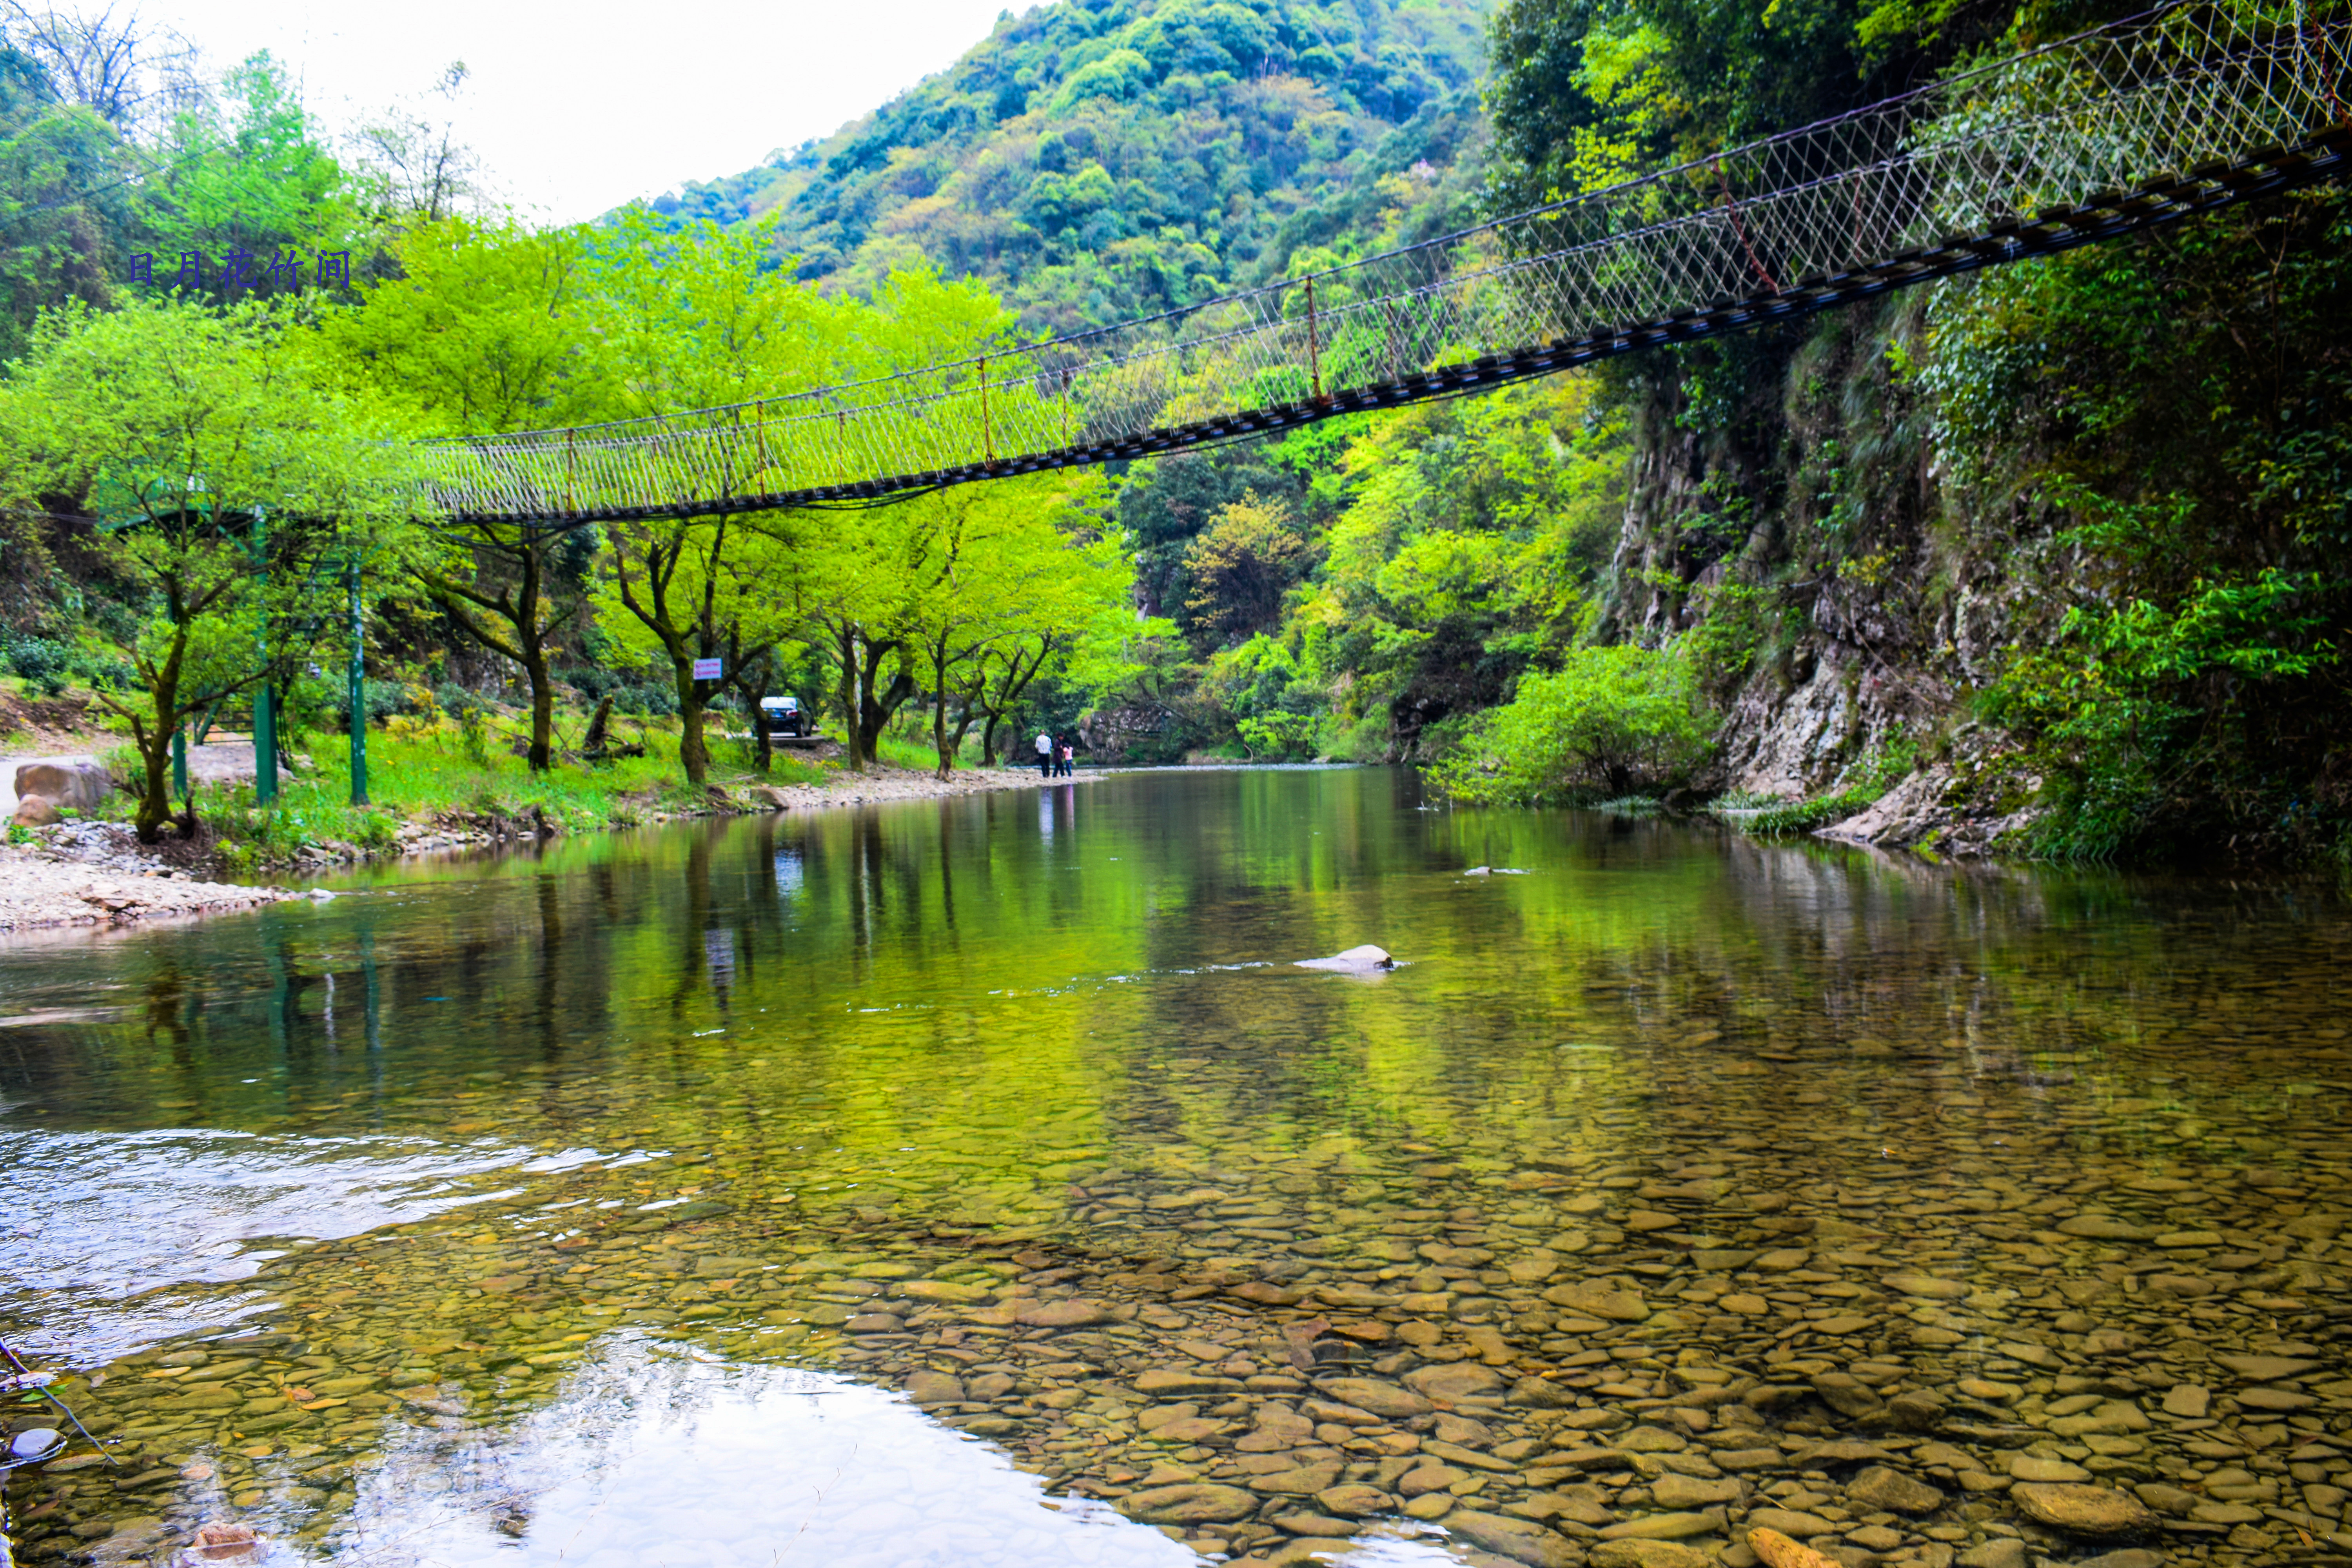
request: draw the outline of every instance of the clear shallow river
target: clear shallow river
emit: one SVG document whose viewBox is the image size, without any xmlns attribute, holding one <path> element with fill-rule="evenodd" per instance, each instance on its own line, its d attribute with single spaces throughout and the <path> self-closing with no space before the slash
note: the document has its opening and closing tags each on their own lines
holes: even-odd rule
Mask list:
<svg viewBox="0 0 2352 1568">
<path fill-rule="evenodd" d="M 120 1465 L 75 1449 L 9 1488 L 26 1560 L 164 1563 L 207 1521 L 257 1530 L 274 1563 L 1049 1565 L 1249 1561 L 1741 1568 L 1747 1529 L 1776 1527 L 1846 1564 L 2264 1563 L 2346 1556 L 2352 1421 L 2340 1226 L 2352 1218 L 2347 909 L 2314 889 L 1923 866 L 1593 815 L 1432 811 L 1403 773 L 1293 770 L 1146 775 L 946 803 L 690 826 L 354 881 L 337 900 L 121 936 L 0 944 L 0 1333 L 45 1364 Z M 1289 966 L 1366 942 L 1403 962 L 1373 979 Z"/>
</svg>

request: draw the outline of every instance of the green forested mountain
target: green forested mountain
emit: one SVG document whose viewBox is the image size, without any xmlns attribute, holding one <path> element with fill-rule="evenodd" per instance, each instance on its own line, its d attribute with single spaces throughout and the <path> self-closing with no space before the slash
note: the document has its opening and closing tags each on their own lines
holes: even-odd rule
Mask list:
<svg viewBox="0 0 2352 1568">
<path fill-rule="evenodd" d="M 926 265 L 989 281 L 1034 330 L 1062 331 L 1192 303 L 1305 261 L 1434 223 L 1468 184 L 1482 126 L 1475 85 L 1481 73 L 1486 0 L 1069 0 L 1010 16 L 950 69 L 827 139 L 654 204 L 675 220 L 772 217 L 803 273 L 864 293 L 894 269 Z"/>
</svg>

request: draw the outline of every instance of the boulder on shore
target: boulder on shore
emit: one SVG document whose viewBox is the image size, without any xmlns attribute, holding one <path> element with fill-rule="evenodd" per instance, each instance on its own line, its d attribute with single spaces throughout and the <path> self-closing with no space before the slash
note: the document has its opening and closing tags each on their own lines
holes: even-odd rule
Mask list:
<svg viewBox="0 0 2352 1568">
<path fill-rule="evenodd" d="M 37 794 L 23 795 L 12 818 L 14 825 L 25 826 L 41 826 L 53 825 L 62 820 L 57 806 L 48 797 Z"/>
<path fill-rule="evenodd" d="M 14 791 L 20 799 L 35 795 L 42 796 L 55 806 L 86 813 L 103 804 L 113 792 L 113 780 L 104 766 L 88 760 L 27 762 L 16 767 Z"/>
</svg>

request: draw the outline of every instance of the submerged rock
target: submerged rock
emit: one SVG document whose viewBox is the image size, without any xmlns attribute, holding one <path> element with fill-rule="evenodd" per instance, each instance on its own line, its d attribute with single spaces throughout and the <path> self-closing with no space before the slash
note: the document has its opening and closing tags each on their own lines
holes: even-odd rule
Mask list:
<svg viewBox="0 0 2352 1568">
<path fill-rule="evenodd" d="M 261 1562 L 268 1552 L 268 1543 L 250 1528 L 237 1523 L 219 1521 L 201 1525 L 179 1558 L 185 1564 L 229 1564 Z"/>
<path fill-rule="evenodd" d="M 1154 1488 L 1133 1493 L 1118 1502 L 1119 1510 L 1139 1522 L 1156 1525 L 1181 1525 L 1230 1522 L 1248 1517 L 1257 1511 L 1263 1500 L 1254 1492 L 1236 1487 L 1206 1483 L 1190 1483 Z"/>
<path fill-rule="evenodd" d="M 1772 1568 L 1841 1568 L 1835 1561 L 1774 1529 L 1760 1527 L 1749 1531 L 1747 1535 L 1748 1544 L 1757 1556 Z"/>
<path fill-rule="evenodd" d="M 2011 1488 L 2011 1495 L 2025 1514 L 2040 1522 L 2074 1534 L 2100 1537 L 2133 1534 L 2154 1526 L 2157 1517 L 2134 1496 L 2121 1491 L 2090 1485 L 2020 1483 Z"/>
</svg>

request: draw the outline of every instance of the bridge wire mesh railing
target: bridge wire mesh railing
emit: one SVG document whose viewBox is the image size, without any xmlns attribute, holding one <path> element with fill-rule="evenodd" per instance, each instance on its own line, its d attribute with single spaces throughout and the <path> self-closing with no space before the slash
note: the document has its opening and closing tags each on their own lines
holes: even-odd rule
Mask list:
<svg viewBox="0 0 2352 1568">
<path fill-rule="evenodd" d="M 454 517 L 570 522 L 881 500 L 944 484 L 1194 447 L 1345 412 L 1447 395 L 1647 345 L 1735 330 L 1918 280 L 2057 248 L 2339 173 L 2347 157 L 2347 16 L 2339 0 L 2319 12 L 2186 3 L 2090 32 L 1831 120 L 1438 239 L 1150 318 L 891 376 L 740 405 L 435 447 L 436 501 Z"/>
</svg>

